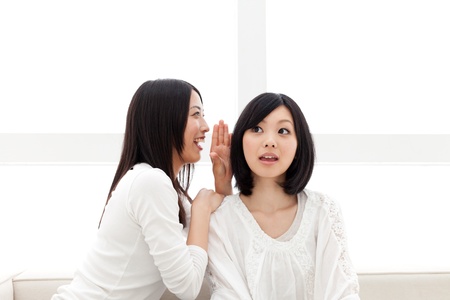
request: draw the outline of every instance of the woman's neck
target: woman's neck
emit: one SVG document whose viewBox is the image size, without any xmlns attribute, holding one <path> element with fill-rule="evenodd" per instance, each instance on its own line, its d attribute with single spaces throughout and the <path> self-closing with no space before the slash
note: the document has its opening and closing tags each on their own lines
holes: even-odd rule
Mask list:
<svg viewBox="0 0 450 300">
<path fill-rule="evenodd" d="M 174 175 L 175 177 L 176 178 L 180 172 L 184 164 L 180 157 L 175 153 L 174 152 L 172 162 Z"/>
<path fill-rule="evenodd" d="M 290 195 L 286 193 L 283 188 L 279 183 L 274 180 L 270 179 L 266 180 L 255 180 L 251 195 L 247 196 L 241 195 L 241 198 L 250 211 L 261 211 L 269 213 L 285 209 L 288 207 L 292 207 L 292 205 L 296 205 L 297 201 L 297 195 Z"/>
<path fill-rule="evenodd" d="M 268 181 L 264 180 L 264 182 L 259 181 L 255 182 L 255 185 L 250 196 L 241 195 L 241 199 L 256 221 L 261 229 L 269 236 L 273 238 L 277 238 L 284 234 L 291 226 L 295 218 L 298 208 L 297 195 L 290 195 L 284 192 L 284 190 L 275 180 Z"/>
</svg>

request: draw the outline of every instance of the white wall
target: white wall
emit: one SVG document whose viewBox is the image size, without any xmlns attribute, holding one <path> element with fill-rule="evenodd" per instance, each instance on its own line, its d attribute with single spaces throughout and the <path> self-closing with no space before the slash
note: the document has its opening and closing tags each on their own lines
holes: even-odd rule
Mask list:
<svg viewBox="0 0 450 300">
<path fill-rule="evenodd" d="M 207 120 L 211 125 L 221 118 L 233 125 L 239 112 L 252 97 L 266 90 L 288 94 L 301 105 L 316 140 L 318 164 L 308 187 L 330 194 L 341 203 L 348 231 L 350 252 L 358 270 L 450 269 L 450 241 L 448 237 L 450 192 L 446 189 L 450 175 L 450 123 L 447 119 L 450 75 L 449 6 L 446 1 L 378 1 L 374 4 L 355 1 L 300 3 L 296 1 L 229 1 L 220 3 L 208 1 L 133 1 L 124 3 L 105 1 L 78 1 L 73 4 L 47 0 L 1 3 L 0 26 L 3 45 L 0 49 L 0 200 L 0 266 L 23 267 L 35 266 L 74 267 L 83 256 L 96 232 L 97 224 L 117 164 L 127 107 L 133 93 L 143 81 L 156 78 L 173 77 L 188 80 L 198 87 L 203 95 Z M 192 193 L 204 186 L 213 187 L 208 158 L 205 154 L 196 170 Z"/>
</svg>

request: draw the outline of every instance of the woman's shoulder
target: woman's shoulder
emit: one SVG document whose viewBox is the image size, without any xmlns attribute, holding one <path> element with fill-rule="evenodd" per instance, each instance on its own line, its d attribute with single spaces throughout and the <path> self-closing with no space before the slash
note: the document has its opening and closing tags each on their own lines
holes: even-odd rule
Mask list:
<svg viewBox="0 0 450 300">
<path fill-rule="evenodd" d="M 242 231 L 248 225 L 249 219 L 244 210 L 243 211 L 244 204 L 242 203 L 238 192 L 238 194 L 229 195 L 225 197 L 220 206 L 211 214 L 210 229 L 214 231 L 219 231 L 226 235 L 231 232 Z"/>
<path fill-rule="evenodd" d="M 237 193 L 235 194 L 229 195 L 225 197 L 220 206 L 216 209 L 215 213 L 218 214 L 226 213 L 226 211 L 228 211 L 233 208 L 237 201 L 241 201 L 239 197 L 239 193 Z"/>
<path fill-rule="evenodd" d="M 140 205 L 145 204 L 145 206 L 166 205 L 172 205 L 172 202 L 178 205 L 177 202 L 178 197 L 170 179 L 161 169 L 154 168 L 147 164 L 141 163 L 134 166 L 129 170 L 121 181 L 124 180 L 124 186 L 126 190 L 126 197 L 128 205 Z M 174 201 L 166 201 L 171 198 Z M 152 201 L 148 201 L 148 199 L 152 199 Z"/>
<path fill-rule="evenodd" d="M 306 196 L 307 197 L 307 201 L 310 201 L 320 207 L 324 208 L 328 208 L 332 206 L 337 205 L 336 201 L 330 196 L 328 194 L 317 191 L 306 189 L 304 189 L 303 192 Z"/>
<path fill-rule="evenodd" d="M 307 190 L 304 191 L 307 196 L 307 201 L 311 202 L 310 204 L 316 209 L 314 209 L 318 214 L 319 218 L 326 218 L 331 220 L 334 222 L 341 218 L 341 209 L 339 203 L 332 197 L 327 194 L 315 191 Z"/>
<path fill-rule="evenodd" d="M 162 190 L 166 187 L 172 189 L 174 188 L 170 179 L 165 172 L 160 169 L 153 167 L 145 163 L 140 163 L 133 166 L 126 174 L 123 179 L 124 180 L 128 181 L 132 190 L 148 190 L 157 191 Z"/>
<path fill-rule="evenodd" d="M 165 172 L 158 168 L 155 168 L 146 163 L 141 163 L 134 165 L 126 174 L 130 173 L 135 179 L 143 179 L 148 180 L 148 179 L 169 180 L 170 183 L 170 179 Z"/>
</svg>

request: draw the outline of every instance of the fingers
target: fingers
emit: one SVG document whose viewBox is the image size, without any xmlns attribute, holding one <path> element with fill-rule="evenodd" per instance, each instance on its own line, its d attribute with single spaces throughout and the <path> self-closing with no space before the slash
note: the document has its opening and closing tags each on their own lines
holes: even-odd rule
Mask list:
<svg viewBox="0 0 450 300">
<path fill-rule="evenodd" d="M 225 121 L 221 120 L 220 119 L 219 124 L 215 124 L 213 128 L 212 141 L 212 146 L 217 146 L 222 145 L 229 146 L 230 144 L 230 138 L 231 136 L 229 132 L 228 125 L 223 122 Z"/>
<path fill-rule="evenodd" d="M 220 119 L 218 128 L 219 134 L 219 144 L 223 144 L 224 142 L 224 136 L 223 138 L 224 132 L 224 123 L 222 119 L 221 121 Z"/>
<path fill-rule="evenodd" d="M 212 139 L 211 143 L 211 147 L 216 146 L 219 144 L 219 125 L 215 124 L 213 128 Z"/>
<path fill-rule="evenodd" d="M 223 200 L 225 196 L 225 195 L 218 193 L 217 194 L 214 190 L 203 188 L 201 189 L 200 189 L 197 195 L 194 200 L 195 205 L 199 205 L 204 206 L 205 204 L 208 208 L 209 206 L 209 211 L 212 212 L 216 210 Z"/>
<path fill-rule="evenodd" d="M 223 143 L 225 146 L 229 146 L 230 144 L 231 138 L 231 134 L 229 133 L 228 126 L 227 124 L 224 124 L 223 142 Z"/>
</svg>

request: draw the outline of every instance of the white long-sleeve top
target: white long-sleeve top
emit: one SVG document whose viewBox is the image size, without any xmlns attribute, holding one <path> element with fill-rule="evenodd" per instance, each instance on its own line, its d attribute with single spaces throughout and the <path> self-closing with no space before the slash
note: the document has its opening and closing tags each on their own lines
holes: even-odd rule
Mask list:
<svg viewBox="0 0 450 300">
<path fill-rule="evenodd" d="M 319 193 L 306 190 L 298 195 L 298 210 L 294 221 L 289 230 L 279 238 L 275 239 L 265 234 L 238 195 L 227 196 L 222 204 L 211 217 L 208 253 L 209 257 L 209 265 L 207 273 L 212 289 L 212 299 L 293 299 L 297 300 L 358 299 L 359 286 L 357 277 L 348 254 L 345 230 L 339 206 L 331 198 Z"/>
<path fill-rule="evenodd" d="M 177 195 L 168 176 L 160 169 L 153 168 L 147 164 L 142 163 L 136 165 L 121 179 L 107 205 L 96 240 L 84 261 L 75 274 L 71 284 L 58 288 L 58 293 L 51 300 L 76 299 L 88 299 L 92 300 L 103 299 L 131 299 L 135 300 L 146 299 L 159 299 L 167 287 L 173 293 L 181 299 L 195 299 L 201 288 L 207 263 L 207 252 L 198 246 L 186 246 L 186 238 L 178 216 L 179 211 Z"/>
</svg>

